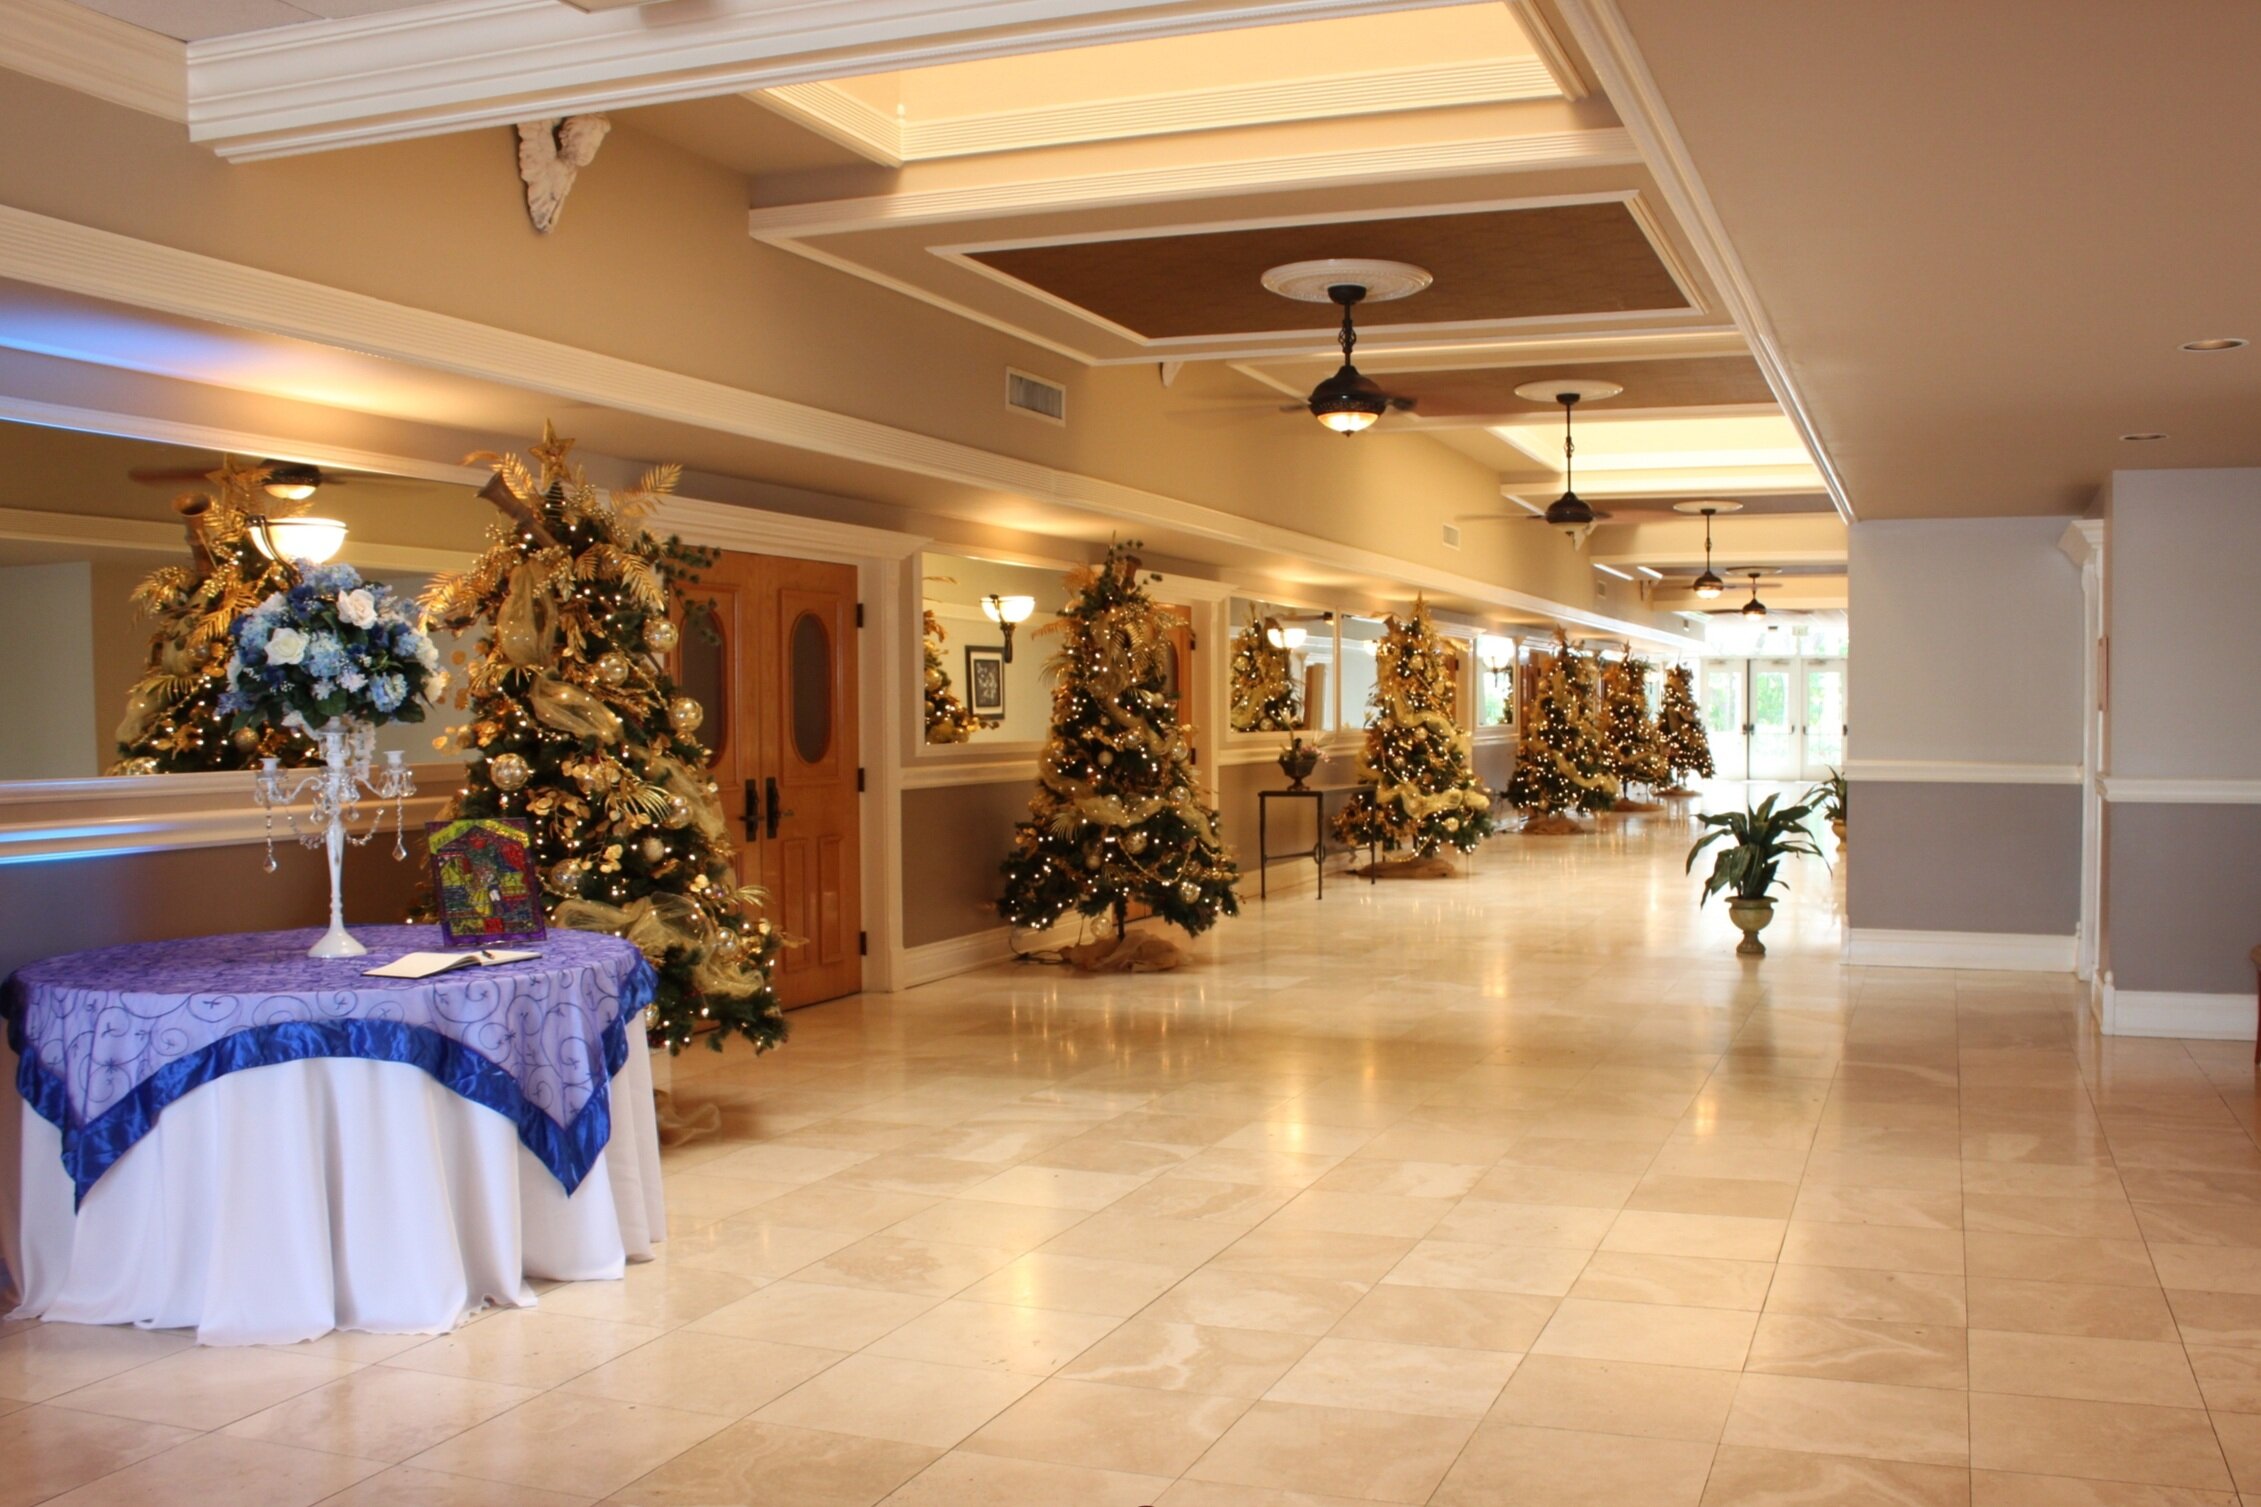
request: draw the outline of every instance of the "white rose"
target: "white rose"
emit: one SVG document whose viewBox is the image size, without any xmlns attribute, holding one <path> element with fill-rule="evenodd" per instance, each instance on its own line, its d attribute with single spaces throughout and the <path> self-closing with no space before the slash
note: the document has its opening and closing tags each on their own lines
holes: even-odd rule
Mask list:
<svg viewBox="0 0 2261 1507">
<path fill-rule="evenodd" d="M 295 665 L 300 663 L 309 643 L 308 635 L 298 629 L 287 627 L 278 627 L 268 639 L 266 654 L 270 663 L 284 665 Z"/>
<path fill-rule="evenodd" d="M 340 594 L 337 604 L 338 615 L 342 621 L 352 626 L 365 629 L 374 625 L 377 617 L 374 599 L 369 591 L 357 589 Z"/>
<path fill-rule="evenodd" d="M 435 671 L 439 664 L 439 654 L 436 647 L 428 637 L 420 641 L 415 656 L 420 666 L 428 671 Z"/>
</svg>

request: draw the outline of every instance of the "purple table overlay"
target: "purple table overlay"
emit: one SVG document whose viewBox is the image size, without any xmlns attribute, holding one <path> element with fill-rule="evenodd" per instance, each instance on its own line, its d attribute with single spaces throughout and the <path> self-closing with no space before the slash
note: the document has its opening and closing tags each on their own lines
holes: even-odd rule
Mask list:
<svg viewBox="0 0 2261 1507">
<path fill-rule="evenodd" d="M 366 978 L 363 972 L 412 951 L 446 951 L 436 926 L 356 927 L 367 956 L 323 961 L 304 955 L 320 929 L 133 944 L 49 958 L 16 971 L 0 990 L 10 1044 L 19 1054 L 18 1085 L 26 1103 L 61 1130 L 63 1160 L 81 1202 L 102 1173 L 154 1127 L 163 1108 L 206 1082 L 248 1068 L 319 1057 L 348 1057 L 413 1064 L 453 1091 L 512 1119 L 522 1142 L 572 1193 L 610 1140 L 609 1081 L 625 1062 L 634 1019 L 652 997 L 657 975 L 633 943 L 603 934 L 553 930 L 532 960 L 409 980 Z"/>
</svg>

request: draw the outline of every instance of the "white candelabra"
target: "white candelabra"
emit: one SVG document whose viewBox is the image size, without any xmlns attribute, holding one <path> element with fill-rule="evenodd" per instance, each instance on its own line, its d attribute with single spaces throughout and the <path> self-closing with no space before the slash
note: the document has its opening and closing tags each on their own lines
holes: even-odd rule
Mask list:
<svg viewBox="0 0 2261 1507">
<path fill-rule="evenodd" d="M 404 805 L 414 788 L 413 776 L 398 751 L 388 751 L 382 769 L 372 775 L 375 729 L 368 724 L 333 721 L 316 731 L 324 756 L 323 769 L 282 771 L 275 757 L 265 757 L 255 781 L 255 799 L 266 809 L 267 871 L 275 871 L 273 812 L 280 806 L 301 845 L 326 848 L 330 888 L 329 929 L 308 951 L 316 959 L 360 956 L 368 950 L 345 930 L 342 912 L 342 863 L 345 847 L 366 845 L 382 827 L 383 802 L 392 802 L 395 821 L 395 859 L 405 859 Z M 368 830 L 356 837 L 347 829 L 360 818 L 365 790 L 380 803 Z M 311 799 L 311 828 L 301 825 L 295 804 Z"/>
</svg>

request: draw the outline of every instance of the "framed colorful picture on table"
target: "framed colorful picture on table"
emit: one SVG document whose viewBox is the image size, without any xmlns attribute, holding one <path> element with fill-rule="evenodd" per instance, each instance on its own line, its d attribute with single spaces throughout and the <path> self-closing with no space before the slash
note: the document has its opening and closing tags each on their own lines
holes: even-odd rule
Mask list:
<svg viewBox="0 0 2261 1507">
<path fill-rule="evenodd" d="M 968 646 L 965 650 L 967 694 L 966 700 L 970 712 L 977 718 L 1000 720 L 1005 716 L 1006 704 L 1004 651 L 999 646 Z"/>
<path fill-rule="evenodd" d="M 533 834 L 527 821 L 511 818 L 469 818 L 428 824 L 427 839 L 431 860 L 436 908 L 445 943 L 454 946 L 542 940 L 546 930 L 540 883 L 535 867 Z"/>
</svg>

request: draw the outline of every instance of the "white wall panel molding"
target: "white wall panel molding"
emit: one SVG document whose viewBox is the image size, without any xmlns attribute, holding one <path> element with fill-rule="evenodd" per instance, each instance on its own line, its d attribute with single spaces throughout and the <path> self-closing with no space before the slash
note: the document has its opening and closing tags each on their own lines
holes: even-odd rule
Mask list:
<svg viewBox="0 0 2261 1507">
<path fill-rule="evenodd" d="M 1501 608 L 1537 613 L 1575 628 L 1634 638 L 1682 653 L 1699 651 L 1699 641 L 1515 589 L 1084 474 L 1062 471 L 995 452 L 554 342 L 0 205 L 0 276 L 199 319 L 334 345 L 559 397 L 1044 501 L 1098 518 L 1279 554 Z"/>
<path fill-rule="evenodd" d="M 1602 90 L 1631 135 L 1718 292 L 1723 307 L 1745 335 L 1773 393 L 1800 433 L 1843 520 L 1850 524 L 1855 518 L 1852 504 L 1802 396 L 1794 384 L 1773 327 L 1648 69 L 1614 0 L 1558 0 L 1565 29 L 1599 79 Z"/>
<path fill-rule="evenodd" d="M 902 949 L 894 988 L 909 988 L 1013 959 L 1013 927 L 1003 926 L 948 940 Z"/>
<path fill-rule="evenodd" d="M 212 39 L 188 47 L 191 134 L 229 158 L 248 159 L 329 149 L 554 116 L 636 106 L 959 61 L 1234 28 L 1414 9 L 1433 0 L 702 0 L 697 4 L 626 7 L 587 14 L 549 0 L 460 0 L 450 4 Z"/>
<path fill-rule="evenodd" d="M 266 814 L 253 802 L 249 772 L 224 776 L 146 776 L 146 783 L 165 787 L 152 792 L 145 812 L 0 824 L 0 865 L 79 860 L 191 848 L 258 844 L 266 834 Z M 44 792 L 30 799 L 35 802 L 115 800 L 120 786 L 145 783 L 142 777 L 109 781 L 81 780 L 40 783 L 76 787 L 104 785 L 111 787 L 92 794 L 71 791 Z M 199 800 L 199 789 L 183 789 L 173 781 L 227 779 L 240 784 L 240 804 L 213 805 Z M 431 793 L 414 796 L 406 802 L 405 821 L 415 829 L 435 818 L 447 794 Z M 279 847 L 297 848 L 288 826 L 278 812 L 275 826 Z M 453 789 L 454 773 L 445 771 L 427 782 Z M 21 804 L 17 799 L 0 796 L 0 807 Z M 298 811 L 303 821 L 311 821 L 310 807 Z"/>
<path fill-rule="evenodd" d="M 2068 935 L 1922 931 L 1852 928 L 1846 933 L 1845 960 L 1854 965 L 1981 971 L 2024 971 L 2069 973 L 2076 964 L 2076 937 Z"/>
<path fill-rule="evenodd" d="M 754 208 L 748 212 L 749 232 L 760 240 L 776 242 L 865 230 L 994 218 L 1032 211 L 1083 210 L 1314 188 L 1345 188 L 1385 182 L 1506 172 L 1639 164 L 1631 136 L 1619 127 L 1593 129 L 1174 165 L 1054 179 L 1029 179 Z"/>
<path fill-rule="evenodd" d="M 2255 1039 L 2257 1002 L 2251 994 L 2120 990 L 2107 980 L 2094 992 L 2093 1001 L 2100 1032 L 2112 1036 L 2243 1041 Z"/>
<path fill-rule="evenodd" d="M 2083 768 L 2077 764 L 2055 764 L 1976 761 L 1871 759 L 1848 759 L 1843 768 L 1848 779 L 1908 783 L 2080 785 Z"/>
<path fill-rule="evenodd" d="M 187 120 L 187 49 L 183 43 L 64 0 L 8 0 L 0 5 L 0 66 L 121 105 L 177 122 Z"/>
<path fill-rule="evenodd" d="M 2115 804 L 2182 804 L 2235 805 L 2261 804 L 2261 779 L 2106 776 L 2099 782 L 2106 801 Z"/>
</svg>

